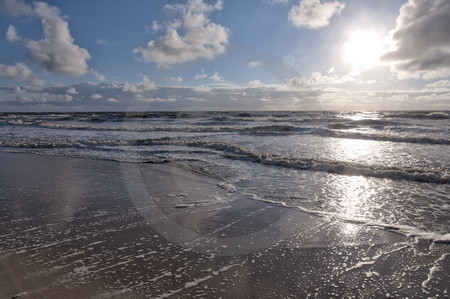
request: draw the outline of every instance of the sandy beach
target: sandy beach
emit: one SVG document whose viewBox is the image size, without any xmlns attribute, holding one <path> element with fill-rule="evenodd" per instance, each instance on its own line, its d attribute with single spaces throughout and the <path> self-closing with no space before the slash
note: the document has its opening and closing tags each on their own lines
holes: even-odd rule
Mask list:
<svg viewBox="0 0 450 299">
<path fill-rule="evenodd" d="M 384 229 L 347 222 L 330 217 L 320 216 L 249 197 L 236 197 L 233 190 L 217 179 L 174 167 L 168 163 L 131 163 L 13 153 L 0 153 L 0 298 L 43 298 L 147 298 L 197 298 L 269 298 L 344 297 L 348 298 L 423 297 L 448 298 L 450 267 L 448 244 L 414 240 Z"/>
</svg>

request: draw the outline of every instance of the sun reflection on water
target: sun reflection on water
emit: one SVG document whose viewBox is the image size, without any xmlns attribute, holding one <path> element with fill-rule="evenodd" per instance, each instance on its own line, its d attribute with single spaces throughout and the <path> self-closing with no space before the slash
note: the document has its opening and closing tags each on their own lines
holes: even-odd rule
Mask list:
<svg viewBox="0 0 450 299">
<path fill-rule="evenodd" d="M 332 145 L 334 153 L 337 157 L 336 156 L 337 160 L 343 161 L 366 162 L 370 162 L 375 157 L 376 157 L 379 150 L 377 147 L 377 143 L 378 142 L 374 141 L 355 139 L 339 139 L 334 141 Z"/>
<path fill-rule="evenodd" d="M 379 191 L 374 185 L 372 179 L 362 176 L 338 175 L 333 178 L 332 184 L 333 192 L 337 195 L 335 200 L 329 203 L 331 208 L 338 213 L 342 219 L 351 220 L 357 220 L 373 218 L 373 212 L 377 207 L 377 195 Z M 378 154 L 379 150 L 377 143 L 365 140 L 349 139 L 338 139 L 334 144 L 333 149 L 338 160 L 344 160 L 359 163 L 370 163 L 371 158 Z M 350 223 L 347 223 L 342 226 L 341 232 L 348 237 L 356 236 L 361 226 Z"/>
</svg>

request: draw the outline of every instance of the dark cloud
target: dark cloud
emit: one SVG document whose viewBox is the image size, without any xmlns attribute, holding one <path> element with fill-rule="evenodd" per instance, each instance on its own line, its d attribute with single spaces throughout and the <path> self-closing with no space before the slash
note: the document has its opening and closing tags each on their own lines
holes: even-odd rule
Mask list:
<svg viewBox="0 0 450 299">
<path fill-rule="evenodd" d="M 450 1 L 446 0 L 411 0 L 401 7 L 399 16 L 397 19 L 397 24 L 392 36 L 396 49 L 382 56 L 382 61 L 387 62 L 392 65 L 392 70 L 399 74 L 399 77 L 421 77 L 426 78 L 445 77 L 450 75 Z"/>
</svg>

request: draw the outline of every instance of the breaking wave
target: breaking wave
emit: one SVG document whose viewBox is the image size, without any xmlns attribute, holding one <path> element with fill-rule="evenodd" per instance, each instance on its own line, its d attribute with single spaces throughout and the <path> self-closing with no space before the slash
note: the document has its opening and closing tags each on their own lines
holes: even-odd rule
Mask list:
<svg viewBox="0 0 450 299">
<path fill-rule="evenodd" d="M 159 146 L 163 145 L 182 146 L 197 148 L 202 148 L 212 150 L 228 158 L 239 160 L 244 160 L 261 164 L 294 169 L 332 173 L 344 175 L 363 176 L 370 177 L 433 183 L 442 184 L 450 184 L 450 176 L 447 171 L 443 172 L 438 170 L 418 168 L 406 168 L 377 165 L 368 165 L 359 163 L 328 160 L 294 156 L 274 154 L 266 154 L 255 151 L 233 143 L 227 142 L 201 140 L 189 138 L 174 138 L 166 137 L 164 138 L 124 140 L 97 140 L 63 141 L 39 140 L 25 139 L 6 141 L 0 141 L 0 146 L 6 147 L 25 148 L 65 148 L 69 147 L 84 148 L 88 148 L 93 147 L 101 149 L 102 146 L 122 146 L 126 145 L 141 146 Z"/>
</svg>

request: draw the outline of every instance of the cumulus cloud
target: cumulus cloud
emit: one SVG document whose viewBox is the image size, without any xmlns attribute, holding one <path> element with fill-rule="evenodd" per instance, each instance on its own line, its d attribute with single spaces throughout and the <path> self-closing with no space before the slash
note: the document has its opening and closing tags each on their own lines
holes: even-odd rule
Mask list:
<svg viewBox="0 0 450 299">
<path fill-rule="evenodd" d="M 306 86 L 311 84 L 311 82 L 305 78 L 303 77 L 292 77 L 294 78 L 290 78 L 286 79 L 287 83 L 288 86 L 296 88 Z"/>
<path fill-rule="evenodd" d="M 35 13 L 42 19 L 41 22 L 44 33 L 44 38 L 38 41 L 31 41 L 27 43 L 26 48 L 29 57 L 42 66 L 48 71 L 72 75 L 81 75 L 87 73 L 87 62 L 90 58 L 88 51 L 75 44 L 68 28 L 68 24 L 62 17 L 58 8 L 49 5 L 43 2 L 35 2 Z"/>
<path fill-rule="evenodd" d="M 342 80 L 335 75 L 324 75 L 319 72 L 313 72 L 311 75 L 310 80 L 311 84 L 341 84 L 342 82 Z"/>
<path fill-rule="evenodd" d="M 341 77 L 335 74 L 334 75 L 334 68 L 330 74 L 330 70 L 325 74 L 318 72 L 313 72 L 309 78 L 301 77 L 286 78 L 287 86 L 297 88 L 302 87 L 310 85 L 337 85 L 357 81 L 351 74 L 345 75 Z"/>
<path fill-rule="evenodd" d="M 92 94 L 92 95 L 88 97 L 91 99 L 101 99 L 104 97 L 102 96 L 101 95 L 96 93 L 97 94 Z"/>
<path fill-rule="evenodd" d="M 381 60 L 391 65 L 392 71 L 396 73 L 399 78 L 420 77 L 427 79 L 439 77 L 445 77 L 450 75 L 450 32 L 449 28 L 450 10 L 450 1 L 446 0 L 410 0 L 400 8 L 400 13 L 396 21 L 396 27 L 391 33 L 395 49 L 384 54 L 381 58 Z"/>
<path fill-rule="evenodd" d="M 205 71 L 202 69 L 201 68 L 201 72 L 200 74 L 196 74 L 194 78 L 196 80 L 201 79 L 203 79 L 209 76 L 203 72 Z"/>
<path fill-rule="evenodd" d="M 157 22 L 158 21 L 154 21 L 153 20 L 152 25 L 150 25 L 145 27 L 145 31 L 148 33 L 155 32 L 157 32 L 163 28 L 164 27 Z"/>
<path fill-rule="evenodd" d="M 338 14 L 345 8 L 345 4 L 337 1 L 331 2 L 327 2 L 321 3 L 321 0 L 303 0 L 299 2 L 299 5 L 294 5 L 291 9 L 289 13 L 288 18 L 296 27 L 319 28 L 329 25 L 330 20 L 334 14 Z"/>
<path fill-rule="evenodd" d="M 217 73 L 219 72 L 215 72 L 213 75 L 209 76 L 209 79 L 213 80 L 215 82 L 223 82 L 224 80 L 224 78 Z"/>
<path fill-rule="evenodd" d="M 126 83 L 123 85 L 122 90 L 126 92 L 127 91 L 134 92 L 132 93 L 137 93 L 150 90 L 154 90 L 157 88 L 156 84 L 151 81 L 147 76 L 144 76 L 143 80 L 140 82 L 134 84 L 130 84 Z"/>
<path fill-rule="evenodd" d="M 15 17 L 31 15 L 33 14 L 33 9 L 22 1 L 20 0 L 1 0 L 0 3 L 0 13 L 7 15 L 10 15 Z"/>
<path fill-rule="evenodd" d="M 37 79 L 37 76 L 23 63 L 17 63 L 14 65 L 6 65 L 0 64 L 0 77 L 6 78 L 17 82 L 24 81 L 31 81 Z"/>
<path fill-rule="evenodd" d="M 66 94 L 78 94 L 78 93 L 74 87 L 70 87 L 66 90 Z"/>
<path fill-rule="evenodd" d="M 17 94 L 21 94 L 25 92 L 25 90 L 18 86 L 14 87 L 13 93 Z"/>
<path fill-rule="evenodd" d="M 106 79 L 104 75 L 101 74 L 97 71 L 91 68 L 89 71 L 89 73 L 90 73 L 94 76 L 97 81 L 104 81 Z"/>
<path fill-rule="evenodd" d="M 260 80 L 258 80 L 254 79 L 256 80 L 251 80 L 248 84 L 248 85 L 253 87 L 260 86 L 263 84 Z"/>
<path fill-rule="evenodd" d="M 250 61 L 248 64 L 249 67 L 254 68 L 262 65 L 262 61 Z"/>
<path fill-rule="evenodd" d="M 203 0 L 188 0 L 187 4 L 166 5 L 164 8 L 180 15 L 180 17 L 168 23 L 165 35 L 156 40 L 152 40 L 144 47 L 135 48 L 133 52 L 146 63 L 155 62 L 161 67 L 165 67 L 175 64 L 195 60 L 200 58 L 211 59 L 225 52 L 228 44 L 228 29 L 211 21 L 208 16 L 211 12 L 222 9 L 222 0 L 217 1 L 215 5 L 210 5 L 203 2 Z"/>
<path fill-rule="evenodd" d="M 16 27 L 12 25 L 9 25 L 6 32 L 6 40 L 13 43 L 20 43 L 22 40 L 22 38 L 18 35 Z"/>
</svg>

